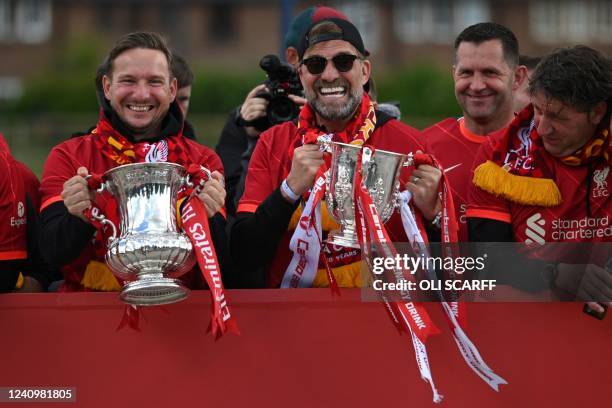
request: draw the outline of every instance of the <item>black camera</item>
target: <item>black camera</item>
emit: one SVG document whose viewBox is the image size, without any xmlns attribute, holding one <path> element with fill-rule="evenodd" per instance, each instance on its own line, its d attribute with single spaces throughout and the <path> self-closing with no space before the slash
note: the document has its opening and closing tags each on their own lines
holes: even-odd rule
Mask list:
<svg viewBox="0 0 612 408">
<path fill-rule="evenodd" d="M 266 55 L 261 60 L 259 65 L 266 73 L 268 78 L 264 83 L 270 92 L 260 92 L 255 96 L 267 99 L 269 103 L 266 116 L 253 121 L 252 124 L 257 130 L 263 131 L 274 125 L 293 120 L 299 116 L 300 107 L 286 96 L 291 94 L 299 96 L 303 96 L 303 89 L 296 70 L 289 64 L 280 61 L 276 55 Z"/>
</svg>

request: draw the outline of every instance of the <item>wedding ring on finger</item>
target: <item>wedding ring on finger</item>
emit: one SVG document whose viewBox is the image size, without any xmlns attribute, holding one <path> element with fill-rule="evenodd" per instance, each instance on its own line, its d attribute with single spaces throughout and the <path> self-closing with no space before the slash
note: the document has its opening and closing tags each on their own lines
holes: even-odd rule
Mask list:
<svg viewBox="0 0 612 408">
<path fill-rule="evenodd" d="M 415 184 L 419 183 L 418 182 L 421 178 L 417 176 L 413 176 L 413 183 Z"/>
</svg>

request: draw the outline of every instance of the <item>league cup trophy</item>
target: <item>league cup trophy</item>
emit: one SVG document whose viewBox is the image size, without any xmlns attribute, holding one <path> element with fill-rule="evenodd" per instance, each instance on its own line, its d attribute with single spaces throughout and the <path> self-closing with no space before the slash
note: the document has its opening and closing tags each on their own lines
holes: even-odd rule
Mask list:
<svg viewBox="0 0 612 408">
<path fill-rule="evenodd" d="M 359 248 L 355 228 L 354 195 L 354 176 L 359 152 L 363 147 L 336 142 L 320 138 L 319 142 L 332 157 L 328 176 L 326 180 L 326 204 L 329 212 L 336 222 L 340 223 L 340 229 L 332 231 L 328 234 L 327 242 L 337 245 L 354 248 Z M 398 199 L 400 186 L 399 177 L 402 168 L 413 163 L 410 156 L 382 150 L 375 150 L 373 154 L 369 147 L 365 146 L 362 156 L 362 177 L 383 223 L 387 222 L 399 204 Z"/>
<path fill-rule="evenodd" d="M 190 291 L 176 278 L 191 269 L 196 261 L 189 238 L 179 228 L 177 222 L 177 196 L 182 187 L 191 186 L 183 166 L 172 163 L 138 163 L 119 166 L 108 171 L 103 176 L 103 182 L 98 192 L 108 191 L 117 202 L 119 217 L 119 228 L 95 208 L 92 215 L 96 220 L 111 227 L 113 233 L 109 239 L 105 256 L 106 264 L 115 275 L 126 282 L 120 293 L 120 298 L 126 303 L 139 306 L 159 305 L 177 302 L 186 298 Z"/>
</svg>

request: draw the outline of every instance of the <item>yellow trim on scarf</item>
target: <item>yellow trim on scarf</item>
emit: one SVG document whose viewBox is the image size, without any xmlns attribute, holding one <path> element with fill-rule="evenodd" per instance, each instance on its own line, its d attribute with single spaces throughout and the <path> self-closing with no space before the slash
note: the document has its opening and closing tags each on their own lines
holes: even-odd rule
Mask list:
<svg viewBox="0 0 612 408">
<path fill-rule="evenodd" d="M 334 230 L 340 228 L 340 225 L 334 221 L 328 211 L 327 206 L 323 200 L 321 203 L 322 227 L 322 231 L 329 231 Z M 288 230 L 294 230 L 296 228 L 302 213 L 302 209 L 300 205 L 294 212 L 289 223 Z"/>
<path fill-rule="evenodd" d="M 91 289 L 103 291 L 117 291 L 121 289 L 121 286 L 115 277 L 105 264 L 97 261 L 90 261 L 87 266 L 83 277 L 80 283 L 85 287 Z"/>
<path fill-rule="evenodd" d="M 502 197 L 518 204 L 551 207 L 561 204 L 562 200 L 561 194 L 558 187 L 552 179 L 548 179 L 522 176 L 512 174 L 492 161 L 488 161 L 478 166 L 474 172 L 473 182 L 477 187 L 498 197 Z"/>
<path fill-rule="evenodd" d="M 15 285 L 15 290 L 18 290 L 22 288 L 24 284 L 24 277 L 22 273 L 20 271 L 18 277 L 18 278 Z"/>
<path fill-rule="evenodd" d="M 122 150 L 124 146 L 111 136 L 109 136 L 107 140 L 109 144 L 115 148 L 117 150 Z"/>
<path fill-rule="evenodd" d="M 122 150 L 125 146 L 111 136 L 109 136 L 107 140 L 108 144 L 109 144 L 117 150 L 119 151 L 123 151 L 123 154 L 127 156 L 133 158 L 135 158 L 135 153 L 134 151 L 130 149 L 124 151 Z"/>
<path fill-rule="evenodd" d="M 357 288 L 361 287 L 361 262 L 357 261 L 352 263 L 334 268 L 332 268 L 332 272 L 339 287 L 346 288 Z M 313 282 L 312 287 L 316 288 L 329 287 L 329 282 L 326 269 L 318 269 L 317 273 Z"/>
</svg>

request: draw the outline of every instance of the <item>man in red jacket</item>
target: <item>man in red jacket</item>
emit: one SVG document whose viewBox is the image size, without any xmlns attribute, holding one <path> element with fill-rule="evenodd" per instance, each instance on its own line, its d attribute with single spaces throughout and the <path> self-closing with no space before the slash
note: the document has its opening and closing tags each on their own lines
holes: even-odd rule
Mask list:
<svg viewBox="0 0 612 408">
<path fill-rule="evenodd" d="M 612 63 L 597 51 L 585 46 L 559 49 L 541 60 L 532 76 L 529 89 L 534 105 L 518 114 L 505 133 L 489 140 L 481 146 L 475 161 L 474 182 L 470 194 L 467 215 L 471 239 L 480 242 L 524 242 L 533 248 L 538 257 L 550 263 L 542 271 L 556 287 L 578 295 L 578 299 L 601 300 L 603 304 L 612 305 L 612 272 L 604 270 L 604 265 L 610 262 L 612 235 L 612 203 L 610 199 L 612 154 L 610 131 L 610 119 L 612 91 Z M 560 250 L 550 243 L 592 243 L 579 251 Z M 596 311 L 603 312 L 602 305 L 590 303 Z M 575 264 L 589 264 L 586 268 Z"/>
<path fill-rule="evenodd" d="M 457 217 L 459 221 L 459 241 L 468 242 L 468 236 L 466 220 L 467 196 L 472 176 L 472 163 L 479 147 L 487 138 L 503 132 L 514 117 L 513 106 L 513 94 L 526 79 L 526 69 L 518 64 L 519 52 L 518 41 L 510 29 L 495 23 L 478 23 L 467 28 L 460 33 L 455 42 L 455 60 L 453 71 L 456 98 L 463 111 L 463 116 L 459 118 L 448 118 L 422 131 L 422 138 L 426 151 L 434 155 L 444 169 L 452 190 Z"/>
<path fill-rule="evenodd" d="M 231 230 L 230 243 L 233 258 L 245 268 L 266 267 L 267 286 L 278 287 L 287 275 L 291 256 L 289 242 L 299 220 L 302 209 L 298 208 L 300 199 L 313 185 L 318 171 L 324 161 L 319 146 L 303 142 L 318 135 L 332 134 L 336 141 L 402 153 L 416 152 L 423 149 L 417 139 L 418 131 L 376 110 L 363 88 L 371 74 L 371 63 L 358 30 L 347 19 L 329 18 L 313 24 L 306 32 L 298 50 L 300 60 L 299 73 L 308 103 L 301 111 L 297 126 L 290 122 L 275 126 L 262 134 L 254 152 L 249 166 L 244 194 L 239 202 L 236 220 Z M 413 172 L 412 182 L 408 183 L 414 197 L 413 202 L 426 220 L 433 220 L 440 207 L 436 192 L 441 172 L 433 167 L 424 165 Z M 339 286 L 350 287 L 360 286 L 360 251 L 326 244 L 322 251 L 332 269 Z M 395 214 L 386 225 L 393 241 L 407 241 L 399 215 Z M 329 283 L 323 264 L 319 264 L 310 281 L 299 286 L 326 287 Z M 322 231 L 329 231 L 335 225 L 322 205 Z M 402 186 L 409 180 L 404 177 Z"/>
<path fill-rule="evenodd" d="M 222 212 L 225 196 L 221 161 L 212 150 L 182 136 L 183 116 L 176 101 L 177 82 L 171 71 L 172 56 L 163 39 L 155 33 L 138 32 L 122 37 L 108 55 L 108 70 L 102 78 L 104 97 L 101 103 L 100 118 L 96 127 L 90 134 L 71 139 L 53 148 L 45 164 L 41 188 L 42 200 L 41 219 L 41 249 L 49 261 L 62 267 L 65 279 L 64 290 L 118 290 L 120 286 L 103 262 L 104 245 L 100 236 L 83 213 L 95 201 L 103 211 L 108 203 L 102 197 L 94 198 L 85 179 L 88 174 L 100 174 L 119 165 L 136 162 L 171 162 L 183 165 L 200 164 L 213 171 L 213 178 L 207 182 L 197 197 L 204 203 L 211 228 L 213 240 L 222 265 L 225 221 Z M 193 273 L 180 277 L 193 289 L 201 286 L 200 274 Z"/>
</svg>

